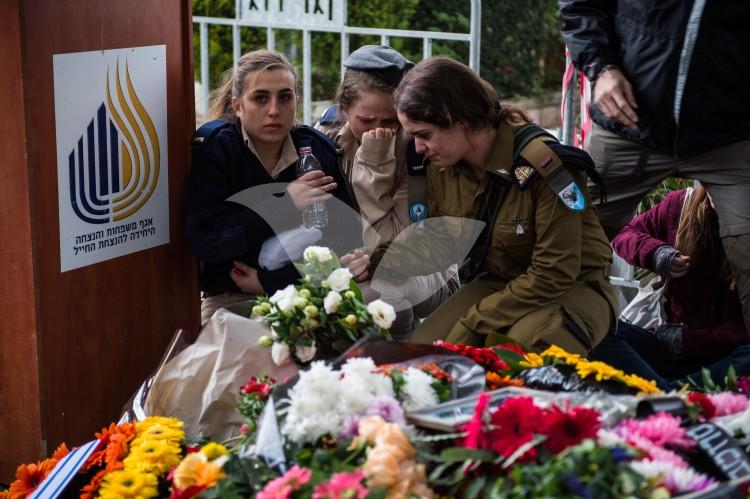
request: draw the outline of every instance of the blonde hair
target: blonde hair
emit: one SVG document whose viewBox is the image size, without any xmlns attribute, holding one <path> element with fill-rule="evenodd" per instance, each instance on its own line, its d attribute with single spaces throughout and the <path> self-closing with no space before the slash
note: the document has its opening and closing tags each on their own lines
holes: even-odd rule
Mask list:
<svg viewBox="0 0 750 499">
<path fill-rule="evenodd" d="M 277 52 L 263 49 L 249 52 L 240 57 L 235 67 L 231 68 L 224 73 L 221 85 L 211 93 L 211 103 L 208 115 L 210 119 L 220 119 L 233 120 L 235 116 L 231 103 L 233 97 L 239 98 L 242 94 L 248 75 L 254 72 L 277 69 L 286 69 L 293 75 L 296 87 L 298 82 L 297 74 L 294 67 L 284 55 Z"/>
</svg>

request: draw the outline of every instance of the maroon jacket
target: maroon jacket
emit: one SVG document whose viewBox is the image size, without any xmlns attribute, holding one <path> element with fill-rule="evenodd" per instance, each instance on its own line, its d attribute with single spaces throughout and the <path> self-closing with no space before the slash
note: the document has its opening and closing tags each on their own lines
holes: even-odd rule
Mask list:
<svg viewBox="0 0 750 499">
<path fill-rule="evenodd" d="M 671 323 L 683 323 L 685 327 L 681 357 L 691 358 L 721 357 L 731 352 L 736 346 L 750 342 L 743 320 L 741 305 L 736 290 L 730 290 L 728 285 L 720 278 L 720 267 L 725 254 L 718 233 L 718 221 L 715 210 L 709 208 L 706 219 L 708 223 L 706 229 L 711 231 L 713 244 L 698 262 L 693 256 L 693 268 L 682 278 L 670 279 L 665 290 L 667 320 Z M 674 246 L 686 189 L 670 193 L 656 206 L 631 220 L 613 240 L 612 245 L 616 253 L 631 264 L 653 270 L 653 252 L 662 245 Z"/>
</svg>

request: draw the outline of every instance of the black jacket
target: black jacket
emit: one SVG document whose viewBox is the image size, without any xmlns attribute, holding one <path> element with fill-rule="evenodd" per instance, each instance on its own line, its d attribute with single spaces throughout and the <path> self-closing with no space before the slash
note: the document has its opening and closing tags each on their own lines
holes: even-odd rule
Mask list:
<svg viewBox="0 0 750 499">
<path fill-rule="evenodd" d="M 239 123 L 209 122 L 196 132 L 193 144 L 192 165 L 187 186 L 185 227 L 186 241 L 199 261 L 200 290 L 211 293 L 240 291 L 229 276 L 235 258 L 259 269 L 259 278 L 266 293 L 271 294 L 276 290 L 297 282 L 299 275 L 292 264 L 273 271 L 260 268 L 258 260 L 261 245 L 276 234 L 271 227 L 290 229 L 301 225 L 301 215 L 283 187 L 265 199 L 258 199 L 258 212 L 237 203 L 225 201 L 231 196 L 250 187 L 278 182 L 289 183 L 296 179 L 296 165 L 292 164 L 275 179 L 270 176 L 259 160 L 244 143 Z M 327 175 L 333 176 L 338 187 L 331 193 L 350 207 L 352 203 L 339 170 L 335 146 L 325 135 L 308 126 L 297 126 L 290 132 L 296 149 L 308 144 Z M 329 229 L 341 229 L 349 238 L 338 238 L 339 244 L 316 243 L 333 247 L 340 253 L 361 246 L 361 225 L 352 210 L 352 218 L 345 221 L 331 215 L 329 208 Z"/>
<path fill-rule="evenodd" d="M 609 120 L 592 104 L 591 117 L 602 126 L 625 137 L 678 156 L 701 152 L 723 145 L 750 138 L 750 0 L 706 0 L 704 10 L 694 9 L 696 2 L 689 0 L 559 0 L 564 38 L 577 68 L 584 71 L 592 65 L 614 64 L 620 67 L 634 89 L 642 131 L 634 135 L 623 126 Z M 675 119 L 675 100 L 681 58 L 686 72 L 683 96 Z M 690 55 L 690 43 L 684 44 L 693 34 L 695 44 Z M 696 22 L 689 25 L 692 13 Z"/>
</svg>

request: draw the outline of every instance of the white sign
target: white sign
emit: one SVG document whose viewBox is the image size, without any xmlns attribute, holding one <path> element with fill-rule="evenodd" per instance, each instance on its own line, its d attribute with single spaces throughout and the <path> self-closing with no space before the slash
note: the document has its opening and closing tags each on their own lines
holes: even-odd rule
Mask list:
<svg viewBox="0 0 750 499">
<path fill-rule="evenodd" d="M 260 22 L 292 24 L 304 26 L 343 26 L 343 0 L 241 0 L 240 18 Z"/>
<path fill-rule="evenodd" d="M 166 45 L 53 55 L 57 159 L 61 272 L 67 271 L 169 243 L 169 218 L 167 152 L 167 138 Z"/>
</svg>

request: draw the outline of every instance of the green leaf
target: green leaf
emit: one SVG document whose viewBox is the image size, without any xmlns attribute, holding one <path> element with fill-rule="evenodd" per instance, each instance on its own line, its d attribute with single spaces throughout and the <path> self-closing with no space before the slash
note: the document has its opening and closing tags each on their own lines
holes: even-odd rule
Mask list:
<svg viewBox="0 0 750 499">
<path fill-rule="evenodd" d="M 475 499 L 479 494 L 485 485 L 486 484 L 487 476 L 480 475 L 471 481 L 465 491 L 463 497 L 466 499 Z"/>
<path fill-rule="evenodd" d="M 497 457 L 493 453 L 485 450 L 454 447 L 453 448 L 445 449 L 441 454 L 442 459 L 447 462 L 461 462 L 465 461 L 488 462 L 492 462 Z"/>
</svg>

